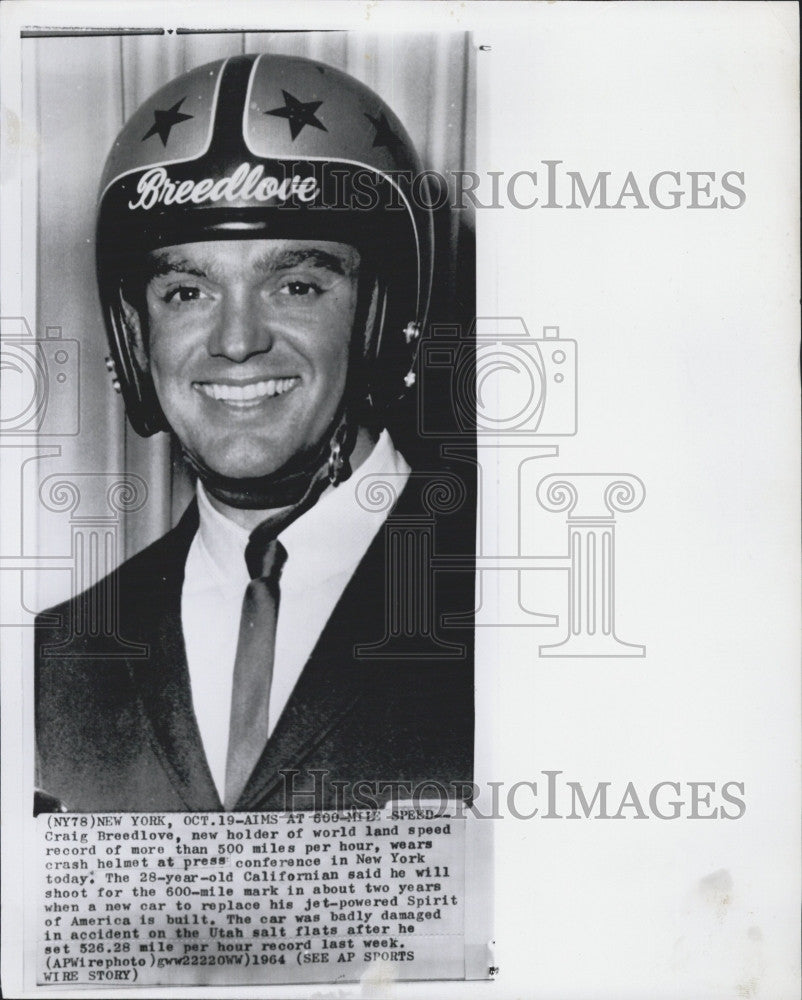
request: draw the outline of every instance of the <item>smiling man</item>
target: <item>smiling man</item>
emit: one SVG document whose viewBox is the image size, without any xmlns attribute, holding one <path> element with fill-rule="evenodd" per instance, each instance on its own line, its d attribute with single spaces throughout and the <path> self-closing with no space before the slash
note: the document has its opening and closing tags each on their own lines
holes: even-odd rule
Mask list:
<svg viewBox="0 0 802 1000">
<path fill-rule="evenodd" d="M 149 262 L 154 272 L 146 287 L 149 345 L 145 350 L 135 309 L 128 312 L 128 321 L 137 331 L 143 365 L 149 356 L 154 385 L 165 416 L 192 465 L 234 478 L 255 478 L 270 475 L 291 461 L 314 453 L 334 420 L 344 395 L 356 309 L 360 259 L 356 248 L 340 243 L 276 240 L 237 240 L 190 244 L 152 252 Z M 367 429 L 359 426 L 352 462 L 360 465 L 375 443 Z M 254 527 L 262 517 L 231 506 L 230 517 Z"/>
<path fill-rule="evenodd" d="M 132 426 L 144 436 L 165 430 L 175 436 L 197 481 L 196 497 L 176 528 L 93 588 L 38 618 L 36 675 L 37 781 L 49 801 L 73 811 L 368 808 L 417 794 L 463 795 L 472 775 L 473 718 L 470 610 L 474 604 L 472 572 L 437 575 L 407 547 L 422 523 L 431 523 L 431 476 L 412 472 L 386 429 L 387 413 L 414 381 L 415 352 L 428 309 L 432 261 L 432 213 L 412 199 L 410 183 L 421 168 L 411 142 L 389 107 L 368 88 L 330 66 L 286 56 L 242 56 L 202 66 L 167 84 L 135 112 L 114 143 L 101 184 L 97 229 L 97 279 L 111 350 L 110 365 Z M 107 658 L 101 641 L 111 622 L 132 647 L 131 657 Z M 391 508 L 359 499 L 364 483 L 378 483 L 396 498 Z M 446 610 L 462 617 L 445 642 L 434 635 Z M 473 533 L 470 512 L 460 530 Z"/>
</svg>

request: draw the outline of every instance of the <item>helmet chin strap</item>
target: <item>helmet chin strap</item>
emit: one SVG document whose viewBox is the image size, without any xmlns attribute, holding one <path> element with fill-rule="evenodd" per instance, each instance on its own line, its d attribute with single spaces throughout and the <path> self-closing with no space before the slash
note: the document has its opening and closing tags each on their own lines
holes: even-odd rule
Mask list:
<svg viewBox="0 0 802 1000">
<path fill-rule="evenodd" d="M 209 493 L 225 505 L 239 509 L 266 510 L 289 507 L 288 520 L 294 519 L 314 504 L 326 487 L 346 480 L 352 474 L 349 459 L 356 440 L 357 428 L 346 407 L 342 407 L 318 446 L 292 458 L 276 472 L 260 477 L 239 478 L 224 476 L 211 469 L 194 455 L 184 450 L 185 460 L 196 473 Z"/>
</svg>

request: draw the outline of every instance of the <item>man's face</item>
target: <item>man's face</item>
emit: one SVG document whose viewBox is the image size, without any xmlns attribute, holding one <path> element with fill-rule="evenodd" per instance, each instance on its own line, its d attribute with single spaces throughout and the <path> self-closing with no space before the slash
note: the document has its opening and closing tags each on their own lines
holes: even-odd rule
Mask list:
<svg viewBox="0 0 802 1000">
<path fill-rule="evenodd" d="M 237 478 L 264 476 L 276 471 L 294 455 L 317 444 L 336 414 L 345 386 L 356 306 L 359 253 L 350 245 L 323 241 L 251 239 L 183 244 L 151 252 L 146 297 L 149 320 L 149 364 L 159 400 L 167 420 L 187 451 L 216 473 Z"/>
</svg>

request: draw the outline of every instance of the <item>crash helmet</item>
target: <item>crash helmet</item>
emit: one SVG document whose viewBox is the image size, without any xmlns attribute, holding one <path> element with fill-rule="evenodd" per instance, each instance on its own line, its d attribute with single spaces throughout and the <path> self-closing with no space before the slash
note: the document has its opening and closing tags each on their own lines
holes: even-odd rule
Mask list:
<svg viewBox="0 0 802 1000">
<path fill-rule="evenodd" d="M 146 253 L 162 247 L 196 241 L 253 238 L 325 239 L 354 244 L 375 278 L 371 314 L 362 313 L 368 328 L 354 332 L 359 344 L 348 391 L 382 414 L 415 379 L 411 372 L 418 340 L 425 323 L 431 288 L 433 241 L 432 213 L 424 199 L 413 197 L 422 166 L 407 132 L 389 106 L 367 86 L 338 69 L 303 57 L 263 54 L 221 59 L 196 68 L 167 83 L 137 109 L 120 132 L 107 159 L 100 187 L 96 234 L 96 257 L 99 294 L 110 347 L 109 365 L 132 427 L 143 437 L 168 428 L 148 368 L 135 346 L 124 302 L 138 310 L 141 330 L 147 327 L 143 290 L 135 291 Z"/>
</svg>

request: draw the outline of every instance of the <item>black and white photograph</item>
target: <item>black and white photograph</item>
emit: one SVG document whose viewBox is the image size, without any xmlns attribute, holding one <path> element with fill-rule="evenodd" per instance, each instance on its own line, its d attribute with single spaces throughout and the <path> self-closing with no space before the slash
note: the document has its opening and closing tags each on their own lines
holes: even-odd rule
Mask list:
<svg viewBox="0 0 802 1000">
<path fill-rule="evenodd" d="M 416 442 L 420 410 L 402 398 L 416 386 L 419 339 L 426 324 L 470 327 L 474 306 L 455 295 L 472 293 L 473 256 L 465 219 L 436 218 L 415 144 L 389 104 L 345 66 L 377 78 L 406 107 L 417 106 L 418 144 L 441 157 L 464 155 L 464 128 L 451 140 L 429 137 L 431 115 L 448 99 L 467 103 L 468 36 L 372 38 L 291 33 L 201 35 L 28 39 L 24 47 L 36 66 L 42 122 L 40 310 L 64 316 L 84 313 L 76 481 L 61 475 L 43 485 L 43 503 L 79 512 L 97 486 L 121 521 L 112 551 L 133 556 L 37 619 L 36 659 L 37 801 L 71 812 L 379 808 L 430 781 L 460 799 L 472 782 L 473 736 L 472 610 L 475 503 L 470 497 L 471 464 L 451 473 L 441 466 L 435 438 Z M 447 574 L 432 572 L 425 546 L 450 534 L 462 548 L 463 563 Z M 108 559 L 111 533 L 88 530 L 79 574 Z M 420 86 L 437 57 L 461 87 L 423 95 Z M 448 439 L 449 400 L 441 398 L 422 421 Z M 87 203 L 64 199 L 64 173 L 80 176 Z M 418 61 L 417 86 L 382 66 L 404 67 Z M 455 426 L 451 436 L 470 446 L 470 429 Z M 99 183 L 87 165 L 107 157 Z M 106 127 L 117 114 L 123 123 L 111 140 Z M 64 267 L 65 246 L 84 249 Z M 75 130 L 88 137 L 74 157 Z M 167 530 L 138 552 L 145 536 Z M 214 44 L 226 55 L 208 62 Z"/>
</svg>

